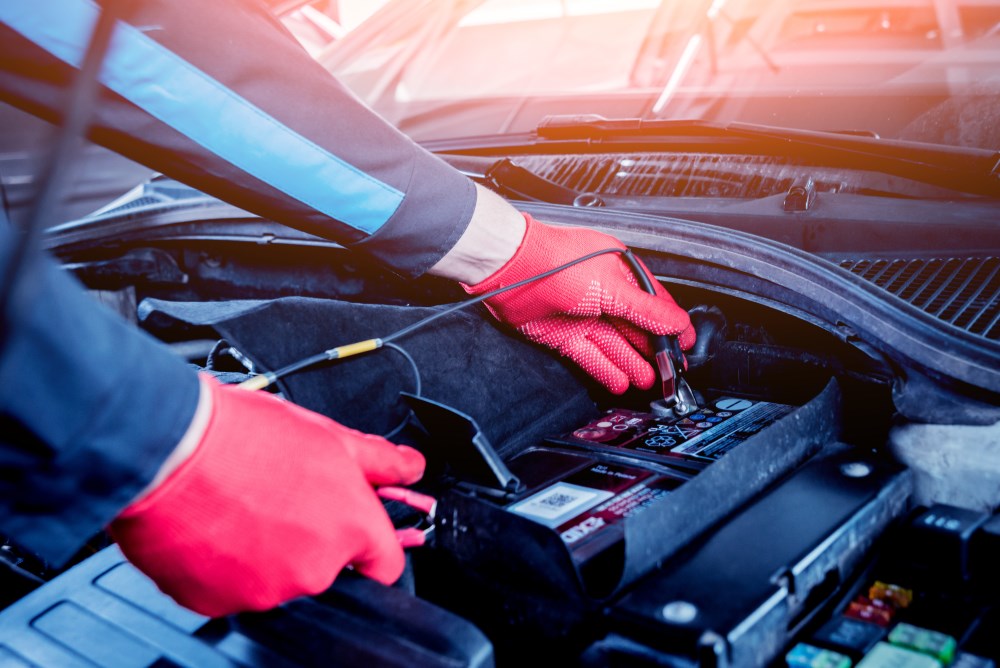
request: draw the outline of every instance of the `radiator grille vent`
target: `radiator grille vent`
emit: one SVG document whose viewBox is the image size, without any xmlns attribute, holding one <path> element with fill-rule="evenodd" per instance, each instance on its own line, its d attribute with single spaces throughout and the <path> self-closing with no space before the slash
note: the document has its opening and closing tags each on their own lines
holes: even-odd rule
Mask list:
<svg viewBox="0 0 1000 668">
<path fill-rule="evenodd" d="M 994 341 L 1000 340 L 1000 257 L 980 258 L 882 259 L 846 260 L 840 262 L 840 266 L 930 314 L 955 326 Z"/>
</svg>

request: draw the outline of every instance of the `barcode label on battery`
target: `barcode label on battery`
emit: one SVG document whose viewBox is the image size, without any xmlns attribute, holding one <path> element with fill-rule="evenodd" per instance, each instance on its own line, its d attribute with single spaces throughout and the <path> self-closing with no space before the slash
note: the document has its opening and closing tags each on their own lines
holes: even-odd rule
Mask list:
<svg viewBox="0 0 1000 668">
<path fill-rule="evenodd" d="M 539 500 L 538 503 L 543 506 L 561 509 L 570 504 L 578 503 L 579 497 L 573 494 L 568 494 L 559 492 L 550 495 Z"/>
<path fill-rule="evenodd" d="M 533 519 L 549 526 L 556 526 L 566 519 L 604 501 L 613 496 L 612 492 L 592 489 L 563 482 L 559 482 L 509 507 L 508 510 Z"/>
</svg>

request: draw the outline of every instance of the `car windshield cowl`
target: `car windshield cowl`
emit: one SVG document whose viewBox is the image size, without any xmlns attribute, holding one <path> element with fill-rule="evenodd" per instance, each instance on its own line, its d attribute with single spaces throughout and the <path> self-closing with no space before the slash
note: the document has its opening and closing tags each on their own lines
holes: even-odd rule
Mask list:
<svg viewBox="0 0 1000 668">
<path fill-rule="evenodd" d="M 821 164 L 827 159 L 861 169 L 872 169 L 967 193 L 1000 198 L 1000 152 L 974 148 L 945 146 L 911 141 L 884 139 L 870 131 L 814 131 L 735 122 L 723 123 L 695 120 L 688 121 L 670 120 L 608 119 L 596 116 L 558 116 L 545 118 L 536 130 L 539 139 L 561 141 L 584 140 L 591 143 L 641 139 L 652 148 L 661 140 L 713 138 L 738 141 L 740 150 L 746 150 L 746 143 L 759 144 L 770 154 L 807 152 L 811 160 Z"/>
</svg>

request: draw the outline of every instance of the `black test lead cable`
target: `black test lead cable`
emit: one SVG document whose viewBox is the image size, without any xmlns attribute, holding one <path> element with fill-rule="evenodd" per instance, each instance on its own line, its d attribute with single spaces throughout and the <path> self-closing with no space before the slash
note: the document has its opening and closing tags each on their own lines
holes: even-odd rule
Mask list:
<svg viewBox="0 0 1000 668">
<path fill-rule="evenodd" d="M 384 337 L 369 339 L 332 348 L 300 360 L 272 372 L 266 372 L 242 382 L 237 386 L 244 389 L 253 390 L 264 389 L 279 379 L 323 362 L 341 359 L 381 348 L 385 344 L 418 330 L 449 314 L 478 304 L 484 300 L 542 279 L 597 256 L 613 253 L 626 253 L 622 248 L 606 248 L 581 257 L 537 275 L 452 305 Z"/>
<path fill-rule="evenodd" d="M 38 185 L 33 204 L 26 217 L 26 222 L 0 283 L 0 346 L 5 345 L 9 309 L 18 307 L 17 301 L 30 303 L 31 294 L 17 294 L 18 290 L 32 290 L 40 283 L 29 278 L 40 256 L 42 231 L 50 222 L 69 175 L 71 166 L 80 141 L 84 137 L 99 94 L 101 69 L 113 35 L 123 0 L 106 0 L 92 31 L 82 62 L 67 96 L 67 108 L 51 149 L 42 161 L 38 173 Z"/>
<path fill-rule="evenodd" d="M 662 408 L 678 417 L 682 417 L 696 410 L 698 406 L 698 399 L 684 376 L 685 370 L 683 353 L 681 349 L 678 336 L 653 335 L 656 362 L 661 382 L 662 400 L 654 402 L 652 406 L 655 412 Z M 623 252 L 625 258 L 632 268 L 641 286 L 648 294 L 656 295 L 655 287 L 640 261 L 635 257 L 629 248 Z"/>
<path fill-rule="evenodd" d="M 383 348 L 393 350 L 400 354 L 409 364 L 414 375 L 415 385 L 413 395 L 417 397 L 422 397 L 422 384 L 420 372 L 418 366 L 413 358 L 405 349 L 398 345 L 392 342 L 383 344 Z M 390 439 L 396 436 L 406 427 L 410 420 L 412 415 L 412 411 L 408 411 L 401 421 L 392 429 L 388 432 L 380 435 L 386 439 Z"/>
<path fill-rule="evenodd" d="M 628 248 L 611 247 L 596 251 L 534 276 L 455 304 L 381 338 L 373 338 L 332 348 L 299 360 L 277 370 L 260 374 L 240 383 L 238 387 L 250 390 L 264 389 L 279 379 L 321 363 L 345 358 L 379 349 L 404 336 L 418 330 L 451 313 L 476 305 L 489 298 L 545 278 L 598 256 L 619 252 L 632 269 L 644 291 L 655 295 L 655 289 L 644 268 Z M 663 380 L 664 398 L 671 406 L 683 402 L 677 390 L 678 380 L 683 381 L 678 372 L 682 365 L 680 349 L 676 337 L 656 336 L 655 340 L 656 360 Z M 668 385 L 672 395 L 668 397 Z"/>
</svg>

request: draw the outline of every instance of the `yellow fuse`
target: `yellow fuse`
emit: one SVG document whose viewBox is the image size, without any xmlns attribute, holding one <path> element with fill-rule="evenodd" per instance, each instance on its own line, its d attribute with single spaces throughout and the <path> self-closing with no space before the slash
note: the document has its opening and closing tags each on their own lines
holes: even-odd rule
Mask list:
<svg viewBox="0 0 1000 668">
<path fill-rule="evenodd" d="M 904 609 L 908 607 L 912 601 L 913 597 L 913 593 L 911 589 L 906 589 L 897 585 L 877 581 L 869 588 L 869 598 L 872 600 L 879 600 L 884 601 L 899 609 Z"/>
</svg>

